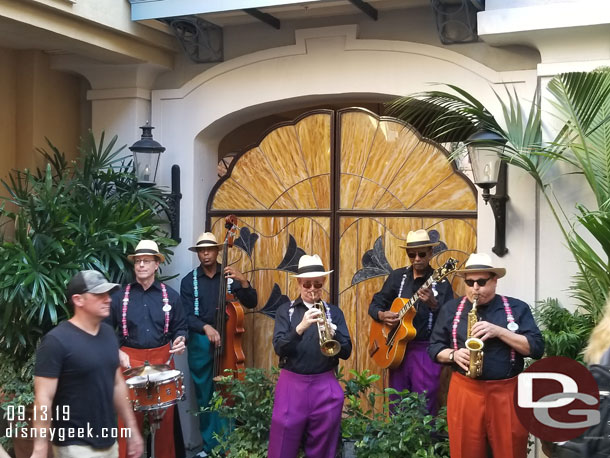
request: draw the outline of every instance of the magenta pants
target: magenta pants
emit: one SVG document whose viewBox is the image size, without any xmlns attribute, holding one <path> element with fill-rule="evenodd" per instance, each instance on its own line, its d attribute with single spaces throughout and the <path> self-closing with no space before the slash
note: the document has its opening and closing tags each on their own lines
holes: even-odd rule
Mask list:
<svg viewBox="0 0 610 458">
<path fill-rule="evenodd" d="M 429 342 L 425 341 L 413 341 L 408 343 L 405 356 L 400 366 L 394 369 L 389 369 L 389 386 L 399 391 L 408 390 L 412 392 L 422 393 L 426 392 L 427 402 L 427 408 L 431 415 L 436 415 L 438 411 L 437 395 L 439 388 L 439 379 L 442 366 L 431 360 L 427 352 Z"/>
<path fill-rule="evenodd" d="M 268 458 L 295 458 L 302 444 L 307 458 L 334 458 L 338 444 L 340 433 L 341 416 L 344 399 L 344 394 L 341 387 L 332 371 L 313 375 L 302 375 L 282 369 L 280 373 L 276 387 L 269 442 Z"/>
</svg>

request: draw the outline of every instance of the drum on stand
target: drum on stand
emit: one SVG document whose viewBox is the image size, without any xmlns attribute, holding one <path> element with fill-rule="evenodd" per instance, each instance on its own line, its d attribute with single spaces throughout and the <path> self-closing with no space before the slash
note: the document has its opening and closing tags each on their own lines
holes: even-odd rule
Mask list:
<svg viewBox="0 0 610 458">
<path fill-rule="evenodd" d="M 184 374 L 180 371 L 173 369 L 168 365 L 146 365 L 126 370 L 123 374 L 127 378 L 126 383 L 129 390 L 129 399 L 134 411 L 139 411 L 148 414 L 151 433 L 151 458 L 154 458 L 155 440 L 155 432 L 159 429 L 161 420 L 167 409 L 185 398 L 185 389 L 183 383 Z"/>
<path fill-rule="evenodd" d="M 145 375 L 138 375 L 128 378 L 126 382 L 129 389 L 130 400 L 134 411 L 148 411 L 162 409 L 169 407 L 184 399 L 183 373 L 179 370 L 171 369 L 160 372 L 153 373 Z"/>
</svg>

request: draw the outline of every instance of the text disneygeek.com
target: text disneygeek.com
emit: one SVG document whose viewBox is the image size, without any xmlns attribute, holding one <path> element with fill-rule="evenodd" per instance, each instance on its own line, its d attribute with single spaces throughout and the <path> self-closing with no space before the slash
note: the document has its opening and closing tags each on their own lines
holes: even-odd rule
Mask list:
<svg viewBox="0 0 610 458">
<path fill-rule="evenodd" d="M 36 437 L 46 438 L 52 441 L 63 442 L 67 439 L 104 438 L 131 438 L 131 428 L 101 428 L 100 432 L 95 432 L 88 422 L 86 427 L 81 427 L 77 428 L 73 427 L 68 428 L 60 427 L 40 428 L 42 429 L 32 428 L 5 428 L 5 436 L 11 438 L 38 438 Z"/>
</svg>

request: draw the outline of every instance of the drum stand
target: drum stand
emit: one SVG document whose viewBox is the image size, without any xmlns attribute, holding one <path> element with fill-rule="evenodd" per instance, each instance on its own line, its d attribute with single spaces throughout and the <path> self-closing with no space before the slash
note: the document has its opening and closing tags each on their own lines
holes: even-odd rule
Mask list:
<svg viewBox="0 0 610 458">
<path fill-rule="evenodd" d="M 147 411 L 147 415 L 149 420 L 149 425 L 151 437 L 151 449 L 150 458 L 155 458 L 155 438 L 156 432 L 160 427 L 161 421 L 168 407 L 164 408 Z"/>
</svg>

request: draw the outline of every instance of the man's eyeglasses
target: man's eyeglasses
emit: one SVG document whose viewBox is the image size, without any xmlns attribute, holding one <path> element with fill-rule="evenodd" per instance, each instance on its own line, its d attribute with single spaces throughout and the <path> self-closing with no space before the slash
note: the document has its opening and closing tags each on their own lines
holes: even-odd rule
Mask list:
<svg viewBox="0 0 610 458">
<path fill-rule="evenodd" d="M 136 259 L 135 262 L 135 264 L 139 264 L 143 263 L 144 265 L 148 265 L 156 261 L 152 259 Z"/>
<path fill-rule="evenodd" d="M 302 283 L 302 287 L 305 289 L 309 289 L 313 286 L 315 289 L 319 289 L 323 287 L 323 282 L 311 282 L 310 281 Z"/>
<path fill-rule="evenodd" d="M 480 287 L 484 287 L 486 284 L 492 277 L 488 277 L 490 278 L 483 278 L 474 280 L 472 279 L 466 279 L 464 280 L 466 284 L 470 287 L 473 287 L 475 283 L 476 282 Z"/>
<path fill-rule="evenodd" d="M 413 259 L 417 256 L 416 255 L 420 258 L 424 258 L 429 254 L 426 252 L 407 252 L 408 257 L 412 259 Z"/>
</svg>

